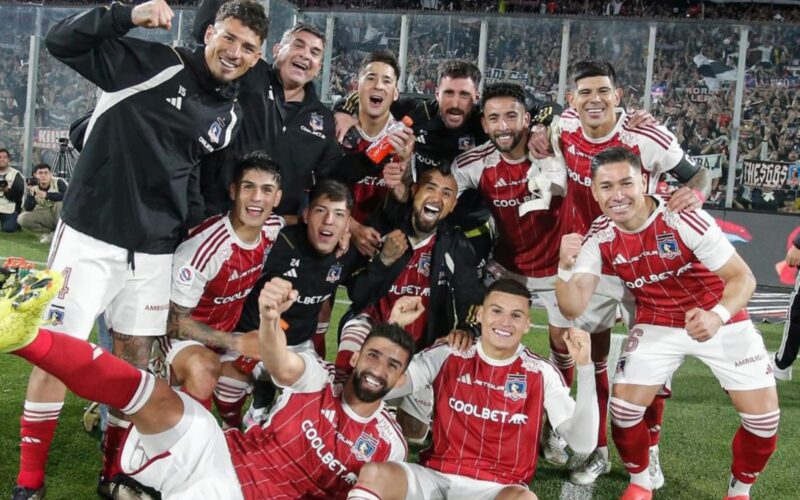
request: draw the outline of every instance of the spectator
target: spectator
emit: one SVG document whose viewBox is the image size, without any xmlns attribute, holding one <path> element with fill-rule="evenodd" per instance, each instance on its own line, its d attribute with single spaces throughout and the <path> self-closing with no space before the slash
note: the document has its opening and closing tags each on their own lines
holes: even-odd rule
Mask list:
<svg viewBox="0 0 800 500">
<path fill-rule="evenodd" d="M 20 210 L 20 205 L 24 190 L 24 183 L 22 175 L 19 171 L 10 166 L 11 154 L 6 148 L 0 149 L 0 226 L 3 232 L 14 232 L 18 230 L 19 226 L 17 220 Z"/>
<path fill-rule="evenodd" d="M 34 166 L 34 178 L 28 180 L 27 192 L 23 204 L 24 213 L 20 214 L 18 222 L 21 227 L 29 231 L 41 234 L 40 243 L 50 243 L 60 215 L 63 199 L 67 189 L 67 183 L 64 179 L 53 176 L 50 165 L 44 163 Z"/>
</svg>

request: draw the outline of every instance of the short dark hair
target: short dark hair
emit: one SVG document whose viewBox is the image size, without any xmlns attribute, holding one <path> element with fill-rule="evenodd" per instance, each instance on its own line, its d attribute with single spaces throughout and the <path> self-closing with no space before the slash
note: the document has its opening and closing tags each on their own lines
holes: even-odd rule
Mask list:
<svg viewBox="0 0 800 500">
<path fill-rule="evenodd" d="M 499 292 L 524 297 L 528 302 L 529 308 L 532 304 L 532 297 L 531 293 L 526 286 L 515 280 L 508 278 L 502 278 L 489 285 L 485 297 L 487 297 L 493 292 Z"/>
<path fill-rule="evenodd" d="M 627 163 L 633 167 L 637 171 L 641 170 L 642 165 L 640 157 L 626 148 L 619 146 L 615 146 L 606 149 L 594 156 L 591 162 L 591 174 L 593 179 L 598 169 L 604 165 L 614 163 Z"/>
<path fill-rule="evenodd" d="M 509 97 L 514 99 L 524 106 L 526 105 L 526 97 L 523 88 L 517 84 L 505 82 L 498 82 L 487 85 L 484 89 L 482 95 L 482 101 L 483 105 L 490 100 L 494 98 Z"/>
<path fill-rule="evenodd" d="M 219 22 L 231 17 L 238 20 L 245 26 L 257 34 L 262 42 L 267 39 L 269 21 L 263 6 L 255 1 L 251 0 L 230 0 L 222 5 L 217 12 L 214 23 Z"/>
<path fill-rule="evenodd" d="M 313 186 L 309 195 L 309 206 L 313 205 L 316 201 L 325 196 L 330 200 L 336 202 L 345 200 L 348 211 L 352 211 L 354 204 L 354 200 L 353 195 L 346 185 L 338 181 L 327 179 L 319 182 Z"/>
<path fill-rule="evenodd" d="M 458 59 L 451 60 L 446 60 L 439 65 L 438 70 L 439 73 L 437 82 L 440 83 L 443 78 L 447 77 L 455 79 L 463 78 L 467 78 L 472 80 L 477 88 L 480 84 L 482 75 L 480 70 L 477 65 L 469 61 Z"/>
<path fill-rule="evenodd" d="M 273 175 L 273 176 L 279 188 L 281 181 L 281 168 L 266 152 L 258 150 L 244 155 L 238 161 L 234 167 L 233 176 L 233 183 L 238 186 L 241 182 L 246 171 L 251 170 L 259 170 Z"/>
<path fill-rule="evenodd" d="M 408 358 L 405 365 L 406 368 L 413 357 L 415 348 L 413 339 L 411 335 L 401 327 L 393 323 L 381 323 L 383 324 L 372 325 L 370 332 L 366 337 L 362 345 L 362 349 L 372 338 L 384 338 L 399 346 L 408 353 Z"/>
<path fill-rule="evenodd" d="M 52 169 L 50 165 L 46 163 L 39 163 L 41 164 L 36 164 L 33 169 L 33 173 L 36 173 L 38 170 L 45 169 L 51 172 L 52 172 Z"/>
<path fill-rule="evenodd" d="M 445 177 L 453 175 L 452 169 L 450 164 L 442 162 L 429 168 L 420 174 L 416 182 L 418 184 L 424 183 L 426 179 L 435 172 Z"/>
<path fill-rule="evenodd" d="M 573 88 L 577 86 L 577 82 L 582 79 L 591 77 L 602 76 L 608 77 L 612 85 L 616 88 L 616 73 L 613 66 L 607 61 L 592 59 L 587 59 L 576 62 L 572 68 L 572 80 Z"/>
<path fill-rule="evenodd" d="M 285 31 L 284 31 L 281 37 L 280 42 L 281 45 L 288 43 L 290 37 L 294 34 L 302 32 L 307 32 L 320 39 L 325 46 L 325 34 L 321 30 L 309 23 L 303 22 L 302 21 L 297 23 Z"/>
<path fill-rule="evenodd" d="M 394 71 L 396 80 L 399 80 L 400 76 L 400 68 L 396 57 L 392 51 L 386 50 L 379 50 L 369 53 L 362 61 L 358 72 L 359 77 L 368 65 L 377 62 L 389 65 Z"/>
<path fill-rule="evenodd" d="M 0 153 L 4 153 L 9 157 L 7 158 L 11 159 L 11 154 L 8 149 L 4 148 L 0 148 Z"/>
</svg>

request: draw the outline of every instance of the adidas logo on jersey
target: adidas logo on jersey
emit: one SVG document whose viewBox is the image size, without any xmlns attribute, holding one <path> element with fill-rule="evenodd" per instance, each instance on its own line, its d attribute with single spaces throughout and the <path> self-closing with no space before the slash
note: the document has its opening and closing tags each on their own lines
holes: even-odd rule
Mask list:
<svg viewBox="0 0 800 500">
<path fill-rule="evenodd" d="M 181 110 L 182 102 L 183 97 L 174 97 L 172 98 L 166 98 L 166 101 L 174 107 L 178 109 L 179 110 Z"/>
<path fill-rule="evenodd" d="M 228 282 L 236 280 L 240 278 L 240 275 L 237 270 L 233 270 L 233 271 L 229 277 Z"/>
<path fill-rule="evenodd" d="M 327 409 L 321 411 L 322 415 L 328 420 L 332 423 L 334 423 L 335 414 L 334 410 Z"/>
<path fill-rule="evenodd" d="M 298 276 L 297 273 L 296 268 L 295 270 L 294 268 L 287 271 L 282 275 L 285 277 L 290 277 L 295 278 Z"/>
<path fill-rule="evenodd" d="M 469 375 L 468 373 L 463 375 L 457 379 L 457 382 L 462 383 L 468 385 L 472 385 L 472 382 L 470 374 Z"/>
<path fill-rule="evenodd" d="M 496 188 L 505 187 L 509 186 L 503 178 L 499 178 L 496 182 L 494 186 Z"/>
<path fill-rule="evenodd" d="M 625 257 L 620 254 L 617 254 L 612 263 L 616 265 L 628 263 L 628 261 Z"/>
</svg>

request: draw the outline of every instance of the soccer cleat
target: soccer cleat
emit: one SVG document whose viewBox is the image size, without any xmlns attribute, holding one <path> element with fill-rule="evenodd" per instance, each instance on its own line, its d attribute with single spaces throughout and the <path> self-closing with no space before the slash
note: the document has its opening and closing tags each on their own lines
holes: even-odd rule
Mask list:
<svg viewBox="0 0 800 500">
<path fill-rule="evenodd" d="M 25 347 L 33 341 L 37 335 L 43 312 L 53 298 L 59 291 L 63 283 L 63 279 L 60 273 L 50 270 L 30 272 L 11 287 L 6 289 L 5 293 L 0 299 L 0 352 L 6 353 Z"/>
<path fill-rule="evenodd" d="M 129 476 L 122 474 L 117 474 L 111 481 L 101 480 L 98 484 L 97 491 L 99 497 L 108 500 L 161 500 L 161 496 L 159 492 L 152 488 L 144 485 Z"/>
<path fill-rule="evenodd" d="M 611 471 L 611 464 L 609 458 L 602 456 L 596 449 L 588 458 L 579 469 L 575 470 L 570 473 L 570 482 L 579 485 L 588 485 L 593 484 L 600 475 L 607 474 Z"/>
<path fill-rule="evenodd" d="M 565 440 L 553 430 L 548 421 L 543 429 L 540 443 L 545 460 L 552 465 L 562 466 L 568 463 L 569 456 L 566 450 L 567 444 Z"/>
<path fill-rule="evenodd" d="M 652 500 L 652 491 L 631 482 L 623 493 L 619 500 Z"/>
<path fill-rule="evenodd" d="M 774 376 L 776 380 L 787 381 L 791 381 L 792 377 L 792 367 L 791 365 L 786 368 L 782 369 L 777 366 L 776 361 L 776 353 L 769 352 L 770 359 L 770 363 L 772 367 Z"/>
<path fill-rule="evenodd" d="M 649 447 L 649 461 L 648 470 L 653 486 L 653 490 L 657 490 L 664 486 L 665 480 L 663 473 L 660 466 L 659 449 L 657 445 Z"/>
<path fill-rule="evenodd" d="M 16 486 L 12 491 L 12 500 L 41 500 L 45 498 L 45 485 L 37 489 L 27 488 L 20 486 Z"/>
</svg>

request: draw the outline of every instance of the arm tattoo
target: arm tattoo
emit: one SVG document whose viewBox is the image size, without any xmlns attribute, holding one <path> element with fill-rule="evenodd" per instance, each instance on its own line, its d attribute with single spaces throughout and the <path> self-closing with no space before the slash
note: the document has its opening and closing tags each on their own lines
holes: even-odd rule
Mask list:
<svg viewBox="0 0 800 500">
<path fill-rule="evenodd" d="M 229 349 L 234 349 L 234 338 L 232 334 L 216 330 L 205 324 L 189 317 L 194 308 L 180 306 L 170 301 L 170 307 L 167 322 L 167 335 L 171 338 L 186 340 L 194 340 L 210 347 L 219 347 Z"/>
</svg>

